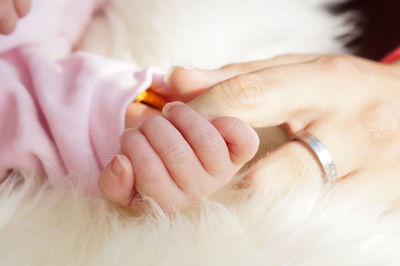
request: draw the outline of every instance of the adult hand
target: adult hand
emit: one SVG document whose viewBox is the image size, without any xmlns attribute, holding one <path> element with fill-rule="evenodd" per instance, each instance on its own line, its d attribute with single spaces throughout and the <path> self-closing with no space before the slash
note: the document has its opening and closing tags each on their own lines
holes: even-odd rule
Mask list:
<svg viewBox="0 0 400 266">
<path fill-rule="evenodd" d="M 28 12 L 30 8 L 31 2 L 30 0 L 0 0 L 0 34 L 9 34 L 13 32 L 16 26 L 18 19 L 24 17 Z"/>
<path fill-rule="evenodd" d="M 351 56 L 339 55 L 286 55 L 263 61 L 229 65 L 217 70 L 188 70 L 181 68 L 176 68 L 169 77 L 169 84 L 177 91 L 189 98 L 196 96 L 206 88 L 210 88 L 190 103 L 193 108 L 207 117 L 226 116 L 233 116 L 243 119 L 255 127 L 267 127 L 285 125 L 289 135 L 304 130 L 308 131 L 319 138 L 331 153 L 336 164 L 338 175 L 337 181 L 333 187 L 348 190 L 352 193 L 365 192 L 371 197 L 387 200 L 399 199 L 400 190 L 400 67 L 393 65 L 385 65 Z M 308 182 L 323 183 L 322 172 L 318 161 L 307 147 L 299 141 L 290 141 L 274 150 L 256 163 L 245 180 L 254 188 L 271 187 L 277 191 L 281 191 L 278 187 L 287 188 L 298 182 Z M 198 88 L 197 94 L 189 94 Z"/>
</svg>

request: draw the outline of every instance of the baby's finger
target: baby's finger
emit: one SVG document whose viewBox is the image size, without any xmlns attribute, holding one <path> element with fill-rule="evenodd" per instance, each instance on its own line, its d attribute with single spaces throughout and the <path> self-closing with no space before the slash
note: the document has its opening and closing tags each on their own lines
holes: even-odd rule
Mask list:
<svg viewBox="0 0 400 266">
<path fill-rule="evenodd" d="M 123 206 L 128 206 L 132 199 L 134 195 L 134 178 L 132 166 L 129 158 L 121 154 L 116 156 L 113 160 L 103 171 L 99 178 L 98 184 L 100 190 L 105 197 L 109 200 L 115 203 L 119 204 Z"/>
<path fill-rule="evenodd" d="M 13 2 L 7 1 L 8 2 L 4 8 L 2 15 L 0 18 L 0 33 L 5 34 L 9 34 L 13 32 L 16 26 L 17 21 L 18 17 L 16 12 L 13 6 Z"/>
<path fill-rule="evenodd" d="M 20 18 L 25 16 L 29 11 L 31 6 L 31 0 L 14 0 L 14 6 L 17 14 Z"/>
<path fill-rule="evenodd" d="M 186 195 L 177 186 L 169 174 L 163 163 L 146 138 L 139 129 L 130 129 L 125 131 L 121 139 L 121 148 L 122 152 L 129 157 L 133 167 L 135 179 L 135 188 L 140 195 L 150 197 L 156 201 L 160 206 L 163 209 L 169 212 L 172 212 L 177 209 L 181 209 L 183 205 L 187 202 Z"/>
<path fill-rule="evenodd" d="M 226 142 L 229 150 L 231 159 L 234 164 L 241 166 L 245 163 L 249 161 L 256 153 L 258 149 L 259 143 L 259 139 L 257 133 L 247 124 L 241 120 L 233 117 L 218 117 L 211 122 L 219 132 Z"/>
<path fill-rule="evenodd" d="M 205 170 L 213 176 L 223 176 L 230 175 L 226 171 L 229 169 L 233 170 L 233 166 L 230 160 L 228 148 L 224 140 L 218 131 L 209 121 L 181 102 L 174 102 L 166 105 L 163 110 L 163 114 L 181 133 L 190 145 L 201 162 Z"/>
<path fill-rule="evenodd" d="M 280 125 L 293 119 L 296 114 L 304 113 L 311 114 L 314 119 L 327 112 L 337 112 L 337 107 L 344 99 L 350 104 L 357 101 L 349 96 L 349 92 L 345 88 L 348 84 L 340 78 L 346 73 L 338 70 L 339 64 L 352 64 L 344 59 L 335 57 L 331 58 L 327 57 L 308 63 L 292 64 L 273 67 L 250 73 L 236 76 L 223 82 L 219 83 L 189 103 L 192 108 L 206 117 L 211 118 L 222 116 L 230 116 L 237 117 L 249 123 L 254 127 L 270 127 Z M 333 62 L 328 60 L 345 60 L 345 63 Z M 328 82 L 333 76 L 337 83 Z M 307 126 L 303 123 L 300 127 Z"/>
<path fill-rule="evenodd" d="M 201 164 L 195 153 L 182 135 L 168 120 L 161 116 L 155 116 L 145 121 L 141 126 L 142 131 L 155 151 L 160 157 L 168 171 L 180 189 L 195 199 L 210 195 L 210 194 L 214 192 L 209 190 L 215 186 L 211 186 L 209 181 L 210 177 Z"/>
</svg>

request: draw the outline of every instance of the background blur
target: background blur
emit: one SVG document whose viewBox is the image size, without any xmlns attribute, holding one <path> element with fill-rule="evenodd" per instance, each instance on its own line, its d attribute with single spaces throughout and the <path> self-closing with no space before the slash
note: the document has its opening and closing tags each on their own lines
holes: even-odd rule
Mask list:
<svg viewBox="0 0 400 266">
<path fill-rule="evenodd" d="M 355 48 L 356 54 L 365 57 L 376 60 L 380 60 L 388 53 L 400 45 L 400 0 L 351 0 L 331 8 L 336 13 L 342 13 L 351 10 L 356 10 L 360 12 L 360 16 L 357 17 L 357 23 L 363 30 L 362 34 L 352 41 L 347 44 L 350 48 Z"/>
</svg>

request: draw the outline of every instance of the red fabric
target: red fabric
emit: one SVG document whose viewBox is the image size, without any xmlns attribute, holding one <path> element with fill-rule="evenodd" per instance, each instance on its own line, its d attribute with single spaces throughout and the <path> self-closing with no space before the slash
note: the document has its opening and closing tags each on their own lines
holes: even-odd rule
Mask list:
<svg viewBox="0 0 400 266">
<path fill-rule="evenodd" d="M 400 47 L 398 47 L 398 48 L 383 59 L 382 62 L 388 64 L 392 63 L 398 60 L 400 60 Z"/>
</svg>

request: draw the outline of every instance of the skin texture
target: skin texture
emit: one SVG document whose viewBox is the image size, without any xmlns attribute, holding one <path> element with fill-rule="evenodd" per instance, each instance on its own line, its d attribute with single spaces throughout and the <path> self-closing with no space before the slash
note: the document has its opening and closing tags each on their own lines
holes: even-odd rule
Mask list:
<svg viewBox="0 0 400 266">
<path fill-rule="evenodd" d="M 191 70 L 176 68 L 169 78 L 171 86 L 182 95 L 188 95 L 197 88 L 210 88 L 191 102 L 190 106 L 206 117 L 210 118 L 227 115 L 237 117 L 256 127 L 266 127 L 284 125 L 289 135 L 302 130 L 307 130 L 316 136 L 325 144 L 335 160 L 339 179 L 328 187 L 333 190 L 348 194 L 365 196 L 376 202 L 391 203 L 398 201 L 400 193 L 400 64 L 385 65 L 356 57 L 344 55 L 285 55 L 268 60 L 229 65 L 217 70 Z M 312 153 L 299 141 L 290 141 L 272 151 L 255 163 L 242 185 L 254 189 L 272 189 L 278 194 L 300 183 L 323 183 L 321 168 Z M 210 73 L 208 81 L 205 77 L 206 73 Z"/>
<path fill-rule="evenodd" d="M 217 117 L 231 116 L 239 118 L 255 127 L 284 126 L 289 135 L 302 130 L 307 130 L 316 136 L 325 144 L 335 160 L 338 172 L 338 180 L 329 186 L 330 190 L 349 195 L 360 196 L 377 203 L 391 204 L 399 202 L 400 190 L 400 91 L 400 66 L 397 62 L 391 65 L 385 65 L 356 57 L 344 55 L 285 55 L 266 60 L 229 65 L 213 70 L 187 69 L 179 67 L 173 68 L 167 80 L 173 91 L 173 98 L 190 101 L 189 106 L 211 121 Z M 315 157 L 305 145 L 297 141 L 290 141 L 267 154 L 253 164 L 239 188 L 247 187 L 251 191 L 266 190 L 279 196 L 300 184 L 323 184 L 322 171 Z M 136 124 L 157 112 L 146 107 L 138 105 L 129 109 L 127 115 L 127 124 Z M 165 209 L 169 209 L 166 201 Z"/>
<path fill-rule="evenodd" d="M 228 65 L 216 70 L 173 68 L 168 79 L 173 92 L 169 100 L 191 101 L 190 106 L 199 113 L 178 102 L 178 111 L 169 112 L 165 110 L 162 114 L 155 110 L 139 104 L 133 104 L 127 109 L 126 124 L 128 128 L 134 128 L 125 133 L 121 140 L 121 154 L 117 155 L 100 177 L 99 186 L 105 197 L 114 202 L 138 210 L 142 203 L 138 195 L 152 196 L 164 210 L 171 212 L 185 208 L 198 199 L 209 196 L 228 183 L 239 168 L 253 156 L 258 145 L 258 140 L 253 130 L 236 117 L 256 127 L 284 126 L 290 135 L 301 130 L 306 130 L 317 136 L 328 148 L 336 162 L 339 178 L 331 188 L 354 194 L 359 192 L 384 202 L 399 202 L 400 187 L 400 67 L 398 62 L 390 66 L 383 65 L 356 57 L 339 55 L 284 55 L 272 59 Z M 297 141 L 291 141 L 277 148 L 253 165 L 242 186 L 249 187 L 255 190 L 272 186 L 279 193 L 298 183 L 322 183 L 321 170 L 316 159 L 304 145 Z M 30 0 L 0 0 L 0 34 L 10 34 L 15 30 L 18 20 L 27 14 L 31 4 Z M 182 116 L 199 121 L 199 125 L 185 122 L 181 121 Z M 162 138 L 166 138 L 177 145 L 169 144 Z M 161 133 L 161 138 L 153 132 Z M 205 135 L 196 136 L 200 132 Z"/>
<path fill-rule="evenodd" d="M 134 210 L 142 211 L 143 207 L 142 196 L 152 197 L 160 206 L 164 210 L 169 213 L 184 209 L 194 202 L 203 198 L 208 197 L 227 184 L 239 169 L 256 154 L 259 142 L 257 134 L 244 122 L 232 117 L 220 117 L 209 121 L 181 102 L 167 104 L 162 113 L 139 103 L 131 104 L 126 113 L 126 127 L 130 129 L 121 136 L 121 154 L 117 155 L 99 177 L 99 187 L 103 195 L 111 201 Z M 26 15 L 30 8 L 30 0 L 0 0 L 0 34 L 11 34 L 16 28 L 18 19 Z M 166 98 L 171 99 L 186 100 L 178 94 L 173 94 Z"/>
<path fill-rule="evenodd" d="M 99 180 L 99 187 L 107 199 L 136 210 L 141 206 L 139 194 L 153 197 L 164 210 L 171 211 L 185 208 L 198 199 L 209 196 L 228 183 L 237 170 L 254 155 L 259 142 L 253 130 L 235 116 L 256 127 L 264 127 L 284 125 L 290 135 L 301 130 L 307 130 L 320 138 L 332 154 L 337 165 L 339 177 L 335 186 L 344 191 L 366 191 L 369 195 L 370 187 L 374 188 L 374 197 L 386 202 L 398 201 L 400 194 L 400 79 L 399 63 L 387 66 L 350 56 L 336 55 L 286 55 L 267 60 L 229 65 L 217 70 L 191 70 L 176 68 L 171 71 L 169 82 L 175 94 L 169 98 L 187 102 L 193 100 L 190 104 L 198 114 L 182 103 L 173 103 L 177 110 L 160 112 L 139 104 L 132 104 L 127 111 L 127 127 L 132 129 L 126 132 L 121 140 L 121 151 L 104 171 Z M 299 183 L 321 183 L 321 170 L 315 158 L 303 144 L 298 142 L 289 142 L 274 150 L 256 163 L 243 183 L 255 189 L 268 185 L 285 189 Z M 27 14 L 31 4 L 30 0 L 0 0 L 0 34 L 10 34 L 15 30 L 18 20 Z"/>
<path fill-rule="evenodd" d="M 259 144 L 258 136 L 252 128 L 242 121 L 236 118 L 224 116 L 215 118 L 209 121 L 182 102 L 173 102 L 166 105 L 161 114 L 151 109 L 146 111 L 146 107 L 136 104 L 128 109 L 127 118 L 127 124 L 136 126 L 127 129 L 121 138 L 121 152 L 103 172 L 99 179 L 99 187 L 102 193 L 108 200 L 137 211 L 141 211 L 144 206 L 140 199 L 144 196 L 152 197 L 166 213 L 172 213 L 185 209 L 197 201 L 210 196 L 229 183 L 238 170 L 255 155 Z M 145 110 L 140 113 L 131 112 Z"/>
<path fill-rule="evenodd" d="M 31 4 L 31 0 L 0 0 L 0 34 L 11 34 L 15 29 L 17 25 L 18 19 L 24 17 L 28 12 L 30 8 Z"/>
</svg>

